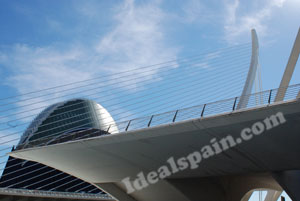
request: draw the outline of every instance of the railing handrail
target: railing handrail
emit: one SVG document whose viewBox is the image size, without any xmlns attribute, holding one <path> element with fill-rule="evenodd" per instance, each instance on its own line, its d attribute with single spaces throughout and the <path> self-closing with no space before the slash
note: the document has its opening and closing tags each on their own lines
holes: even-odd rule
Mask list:
<svg viewBox="0 0 300 201">
<path fill-rule="evenodd" d="M 179 113 L 183 111 L 190 110 L 196 108 L 202 108 L 202 112 L 199 114 L 199 118 L 204 116 L 205 110 L 208 106 L 220 104 L 219 103 L 231 102 L 232 100 L 232 104 L 231 106 L 232 110 L 230 111 L 234 111 L 242 109 L 244 108 L 241 108 L 237 109 L 236 106 L 238 102 L 242 96 L 238 96 L 238 97 L 229 98 L 215 101 L 204 104 L 201 104 L 185 108 L 174 110 L 169 111 L 161 113 L 139 117 L 124 121 L 117 122 L 114 124 L 108 124 L 109 128 L 120 125 L 124 124 L 125 125 L 124 132 L 125 132 L 129 131 L 131 126 L 132 126 L 134 121 L 140 120 L 147 119 L 147 122 L 145 122 L 146 126 L 144 128 L 148 127 L 152 127 L 151 126 L 155 117 L 162 116 L 166 114 L 172 113 L 175 115 L 171 118 L 172 120 L 168 123 L 174 123 L 177 118 Z M 271 104 L 272 100 L 272 94 L 281 90 L 282 89 L 290 89 L 296 87 L 300 87 L 300 84 L 296 84 L 285 87 L 271 89 L 258 92 L 247 95 L 244 95 L 250 97 L 264 94 L 268 94 L 268 101 L 265 103 L 261 103 L 255 106 L 257 106 L 269 104 Z M 44 139 L 48 139 L 48 136 L 44 138 Z M 39 141 L 39 139 L 35 140 L 32 141 Z M 164 123 L 160 124 L 157 125 L 163 125 Z M 216 113 L 219 114 L 223 114 L 221 113 Z M 39 145 L 35 145 L 33 146 L 37 146 Z M 250 107 L 245 107 L 248 108 Z M 27 146 L 23 147 L 24 148 Z"/>
<path fill-rule="evenodd" d="M 110 200 L 115 200 L 106 194 L 99 194 L 83 193 L 85 194 L 79 193 L 68 192 L 54 191 L 34 190 L 25 189 L 7 188 L 0 188 L 0 194 L 5 194 L 16 195 L 21 194 L 22 196 L 27 195 L 33 196 L 33 195 L 37 196 L 46 197 L 50 197 L 65 198 L 69 197 L 77 199 L 83 198 L 88 199 L 97 199 L 97 200 L 101 199 Z"/>
</svg>

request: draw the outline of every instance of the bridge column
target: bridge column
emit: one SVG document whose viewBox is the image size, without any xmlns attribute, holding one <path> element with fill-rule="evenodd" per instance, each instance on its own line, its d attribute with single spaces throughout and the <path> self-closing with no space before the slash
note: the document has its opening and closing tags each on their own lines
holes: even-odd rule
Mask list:
<svg viewBox="0 0 300 201">
<path fill-rule="evenodd" d="M 100 189 L 111 195 L 113 197 L 120 201 L 137 201 L 129 195 L 116 185 L 117 184 L 111 183 L 103 183 L 101 184 L 96 184 L 96 186 L 100 187 Z"/>
<path fill-rule="evenodd" d="M 299 192 L 300 186 L 300 170 L 290 170 L 288 171 L 284 171 L 272 173 L 274 178 L 281 186 L 286 192 L 292 200 L 300 200 L 300 190 Z"/>
<path fill-rule="evenodd" d="M 243 201 L 249 201 L 249 200 L 252 195 L 254 191 L 255 190 L 252 190 L 250 191 L 244 195 L 244 197 L 240 200 Z"/>
<path fill-rule="evenodd" d="M 282 193 L 282 191 L 269 190 L 266 196 L 264 201 L 277 201 Z"/>
<path fill-rule="evenodd" d="M 161 180 L 158 183 L 152 184 L 143 189 L 134 191 L 130 194 L 127 194 L 125 185 L 119 182 L 115 183 L 100 183 L 96 185 L 106 192 L 110 194 L 118 200 L 121 201 L 164 201 L 168 200 L 177 201 L 239 201 L 248 201 L 254 189 L 271 189 L 275 191 L 283 191 L 280 186 L 272 176 L 272 174 L 266 173 L 260 174 L 233 176 L 204 177 L 200 178 L 176 178 Z"/>
<path fill-rule="evenodd" d="M 262 174 L 264 173 L 260 174 L 249 175 L 235 176 L 230 176 L 223 179 L 223 184 L 225 188 L 226 192 L 226 201 L 248 201 L 252 194 L 254 190 L 259 189 L 264 189 L 280 191 L 283 189 L 280 186 L 272 176 L 272 175 L 268 173 Z"/>
</svg>

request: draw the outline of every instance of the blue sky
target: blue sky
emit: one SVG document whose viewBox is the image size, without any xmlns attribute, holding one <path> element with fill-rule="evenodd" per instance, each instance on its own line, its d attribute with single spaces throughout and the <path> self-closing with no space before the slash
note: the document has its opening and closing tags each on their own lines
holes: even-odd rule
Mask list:
<svg viewBox="0 0 300 201">
<path fill-rule="evenodd" d="M 0 15 L 0 57 L 1 97 L 21 93 L 71 82 L 90 78 L 102 71 L 108 71 L 107 66 L 112 66 L 114 71 L 126 70 L 130 66 L 142 66 L 196 53 L 208 49 L 214 49 L 250 41 L 250 28 L 256 28 L 260 42 L 260 62 L 262 70 L 263 89 L 277 88 L 278 86 L 299 26 L 299 11 L 300 4 L 298 0 L 239 1 L 235 0 L 211 1 L 199 1 L 193 0 L 183 1 L 135 1 L 34 1 L 9 1 L 1 0 Z M 293 83 L 299 83 L 299 70 L 294 73 Z M 66 73 L 69 79 L 60 79 L 65 77 Z"/>
<path fill-rule="evenodd" d="M 177 1 L 156 0 L 150 1 L 142 0 L 138 1 L 128 0 L 123 1 L 85 0 L 54 0 L 50 1 L 18 0 L 13 1 L 5 0 L 0 0 L 0 98 L 21 94 L 50 87 L 92 78 L 107 73 L 114 73 L 187 56 L 210 49 L 216 49 L 245 43 L 250 41 L 250 29 L 255 28 L 259 37 L 260 47 L 260 63 L 262 70 L 262 82 L 264 90 L 278 87 L 294 41 L 299 27 L 300 11 L 300 0 L 256 0 L 250 1 L 240 0 L 222 0 L 200 1 L 193 0 Z M 300 83 L 300 71 L 298 63 L 291 84 Z"/>
</svg>

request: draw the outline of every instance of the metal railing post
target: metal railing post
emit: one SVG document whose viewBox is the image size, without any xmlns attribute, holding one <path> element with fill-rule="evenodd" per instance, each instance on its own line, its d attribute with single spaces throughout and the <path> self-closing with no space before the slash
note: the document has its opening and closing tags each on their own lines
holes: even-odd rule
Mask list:
<svg viewBox="0 0 300 201">
<path fill-rule="evenodd" d="M 234 112 L 236 104 L 237 100 L 238 97 L 235 97 L 234 104 L 233 105 L 233 109 L 232 109 Z"/>
<path fill-rule="evenodd" d="M 204 105 L 201 113 L 201 117 L 203 117 L 206 105 L 205 103 Z"/>
<path fill-rule="evenodd" d="M 111 125 L 112 124 L 110 124 L 107 130 L 107 132 L 109 132 Z"/>
<path fill-rule="evenodd" d="M 172 122 L 175 122 L 177 115 L 178 111 L 177 109 L 173 118 Z"/>
<path fill-rule="evenodd" d="M 268 102 L 269 105 L 271 102 L 272 90 L 271 88 L 269 95 Z"/>
<path fill-rule="evenodd" d="M 154 115 L 152 115 L 148 123 L 148 127 L 150 127 L 152 120 Z"/>
<path fill-rule="evenodd" d="M 125 130 L 126 131 L 127 131 L 129 127 L 132 120 L 130 120 Z"/>
</svg>

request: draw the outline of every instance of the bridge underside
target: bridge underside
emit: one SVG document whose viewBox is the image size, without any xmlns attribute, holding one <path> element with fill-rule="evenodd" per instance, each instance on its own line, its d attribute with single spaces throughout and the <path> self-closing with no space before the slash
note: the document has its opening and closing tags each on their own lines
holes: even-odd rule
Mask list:
<svg viewBox="0 0 300 201">
<path fill-rule="evenodd" d="M 299 132 L 300 128 L 300 100 L 290 101 L 257 108 L 237 111 L 230 113 L 150 128 L 107 136 L 99 137 L 43 147 L 20 150 L 11 153 L 12 156 L 41 163 L 58 169 L 94 184 L 121 201 L 164 201 L 168 200 L 177 201 L 197 201 L 201 200 L 220 201 L 231 201 L 248 200 L 251 190 L 258 189 L 271 189 L 279 191 L 285 190 L 293 200 L 300 200 L 300 196 L 296 189 L 300 189 L 298 178 L 300 167 L 300 148 L 299 144 L 300 138 Z M 285 123 L 264 133 L 216 155 L 201 161 L 200 166 L 193 170 L 189 168 L 171 175 L 165 179 L 133 193 L 127 195 L 125 185 L 121 181 L 128 176 L 133 182 L 141 171 L 146 174 L 165 165 L 170 157 L 178 158 L 187 156 L 209 144 L 212 138 L 221 139 L 229 135 L 237 139 L 244 128 L 252 126 L 255 122 L 260 121 L 281 111 L 286 119 Z"/>
<path fill-rule="evenodd" d="M 119 200 L 124 201 L 150 201 L 157 200 L 188 201 L 227 201 L 245 201 L 249 199 L 251 195 L 249 192 L 254 189 L 271 189 L 277 191 L 282 191 L 281 187 L 273 178 L 271 174 L 265 173 L 258 173 L 258 174 L 234 176 L 221 176 L 217 177 L 195 178 L 167 179 L 139 191 L 134 192 L 129 195 L 125 193 L 126 189 L 123 183 L 103 183 L 97 184 L 100 188 L 110 193 Z"/>
</svg>

